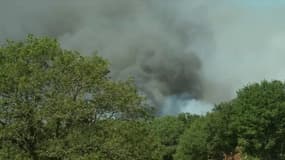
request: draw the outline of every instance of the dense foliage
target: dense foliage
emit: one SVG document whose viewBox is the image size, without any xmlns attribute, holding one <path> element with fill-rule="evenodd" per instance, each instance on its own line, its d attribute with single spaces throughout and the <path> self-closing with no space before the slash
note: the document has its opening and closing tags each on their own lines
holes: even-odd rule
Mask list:
<svg viewBox="0 0 285 160">
<path fill-rule="evenodd" d="M 185 114 L 174 116 L 154 117 L 151 109 L 131 81 L 113 81 L 109 76 L 108 62 L 96 55 L 86 57 L 76 52 L 61 49 L 57 41 L 49 38 L 37 38 L 30 36 L 23 42 L 8 41 L 0 47 L 0 159 L 15 160 L 70 160 L 74 159 L 89 160 L 97 159 L 108 160 L 201 160 L 209 159 L 220 160 L 226 155 L 232 155 L 239 153 L 245 159 L 258 160 L 285 160 L 285 83 L 278 81 L 264 81 L 246 86 L 237 92 L 237 97 L 230 101 L 216 105 L 213 111 L 204 116 Z"/>
<path fill-rule="evenodd" d="M 284 155 L 285 131 L 285 83 L 278 81 L 267 82 L 269 81 L 265 81 L 249 85 L 245 87 L 237 92 L 237 97 L 231 101 L 226 103 L 222 103 L 216 106 L 213 111 L 198 121 L 194 122 L 185 132 L 181 137 L 177 155 L 178 159 L 191 159 L 195 160 L 200 159 L 205 159 L 207 154 L 208 158 L 217 159 L 222 159 L 224 155 L 231 155 L 238 152 L 253 158 L 254 159 L 267 160 L 281 160 L 285 159 Z"/>
<path fill-rule="evenodd" d="M 123 82 L 113 82 L 108 76 L 109 71 L 107 62 L 98 56 L 84 57 L 75 52 L 63 50 L 55 40 L 47 38 L 36 38 L 30 35 L 25 42 L 18 42 L 8 41 L 0 50 L 0 127 L 1 149 L 1 159 L 73 159 L 75 157 L 83 159 L 91 154 L 97 157 L 113 157 L 116 159 L 121 159 L 113 155 L 117 152 L 109 153 L 111 149 L 105 147 L 115 147 L 108 144 L 115 135 L 122 139 L 122 133 L 118 133 L 114 130 L 112 121 L 126 121 L 130 120 L 139 121 L 147 118 L 147 107 L 142 97 L 138 95 L 136 88 L 132 85 L 131 81 Z M 131 124 L 124 124 L 118 123 L 119 126 L 124 127 Z M 135 130 L 135 126 L 142 127 L 137 124 L 131 129 Z M 137 136 L 145 132 L 138 132 Z M 128 147 L 132 150 L 136 147 Z M 144 147 L 146 150 L 152 148 Z"/>
</svg>

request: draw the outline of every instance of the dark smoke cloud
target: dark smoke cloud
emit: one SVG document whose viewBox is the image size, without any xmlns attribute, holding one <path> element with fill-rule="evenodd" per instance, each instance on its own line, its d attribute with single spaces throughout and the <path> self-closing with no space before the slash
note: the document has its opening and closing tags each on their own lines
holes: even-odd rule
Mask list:
<svg viewBox="0 0 285 160">
<path fill-rule="evenodd" d="M 88 54 L 96 50 L 111 62 L 112 71 L 114 79 L 125 79 L 130 76 L 134 76 L 138 86 L 152 101 L 156 106 L 163 106 L 166 99 L 170 96 L 183 96 L 187 95 L 190 98 L 202 98 L 203 92 L 200 76 L 201 65 L 200 58 L 188 47 L 197 37 L 208 36 L 207 29 L 204 28 L 205 18 L 201 3 L 192 2 L 190 6 L 192 9 L 187 18 L 184 15 L 186 10 L 178 10 L 186 1 L 174 2 L 170 1 L 134 0 L 89 0 L 77 1 L 73 0 L 65 1 L 61 0 L 57 1 L 25 0 L 8 0 L 1 3 L 0 12 L 2 23 L 0 30 L 0 35 L 5 38 L 12 38 L 21 39 L 27 34 L 46 35 L 58 37 L 65 48 L 70 48 L 82 51 Z"/>
<path fill-rule="evenodd" d="M 30 33 L 37 35 L 46 35 L 53 36 L 59 39 L 64 48 L 78 50 L 85 54 L 90 54 L 96 50 L 101 55 L 111 62 L 112 78 L 117 79 L 126 79 L 130 76 L 135 77 L 137 85 L 149 98 L 156 105 L 160 107 L 162 113 L 175 113 L 189 111 L 200 112 L 192 108 L 196 106 L 203 108 L 200 111 L 209 109 L 211 105 L 206 102 L 215 103 L 232 98 L 235 94 L 235 90 L 250 82 L 266 79 L 278 79 L 283 80 L 285 76 L 284 67 L 285 49 L 284 45 L 285 35 L 284 29 L 285 25 L 283 18 L 285 7 L 284 5 L 266 7 L 255 4 L 245 5 L 248 1 L 219 0 L 115 0 L 0 0 L 0 41 L 8 38 L 21 39 Z"/>
</svg>

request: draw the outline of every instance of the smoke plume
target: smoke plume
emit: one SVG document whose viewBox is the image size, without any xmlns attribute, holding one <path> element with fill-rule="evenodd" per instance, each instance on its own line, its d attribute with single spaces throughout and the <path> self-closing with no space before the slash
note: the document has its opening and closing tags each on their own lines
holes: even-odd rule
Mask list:
<svg viewBox="0 0 285 160">
<path fill-rule="evenodd" d="M 22 39 L 28 34 L 53 36 L 59 39 L 64 48 L 78 50 L 84 54 L 90 54 L 95 51 L 110 61 L 113 79 L 126 79 L 131 76 L 135 78 L 137 86 L 154 104 L 160 108 L 160 112 L 165 114 L 189 111 L 196 112 L 205 112 L 211 108 L 211 103 L 215 103 L 232 98 L 235 94 L 235 90 L 250 82 L 265 79 L 285 79 L 285 72 L 281 72 L 284 65 L 283 61 L 285 48 L 283 44 L 285 37 L 285 23 L 281 21 L 284 10 L 284 5 L 274 6 L 259 6 L 253 3 L 228 1 L 219 0 L 214 2 L 210 0 L 91 0 L 52 0 L 48 1 L 40 0 L 2 0 L 0 7 L 0 40 L 8 39 Z M 192 109 L 196 107 L 201 109 Z"/>
</svg>

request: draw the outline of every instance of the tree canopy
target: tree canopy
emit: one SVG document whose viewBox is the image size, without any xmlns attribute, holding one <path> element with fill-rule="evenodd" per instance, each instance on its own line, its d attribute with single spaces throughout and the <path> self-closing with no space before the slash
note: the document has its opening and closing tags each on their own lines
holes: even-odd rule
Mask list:
<svg viewBox="0 0 285 160">
<path fill-rule="evenodd" d="M 109 71 L 107 62 L 101 58 L 95 55 L 87 57 L 82 56 L 77 52 L 61 49 L 59 44 L 55 39 L 47 38 L 36 38 L 30 35 L 26 40 L 21 42 L 9 41 L 0 48 L 0 128 L 1 150 L 2 148 L 1 156 L 9 159 L 17 159 L 17 157 L 35 159 L 71 159 L 70 156 L 76 154 L 83 157 L 92 152 L 96 152 L 101 149 L 100 143 L 97 143 L 98 135 L 104 134 L 106 121 L 119 120 L 138 120 L 146 118 L 148 112 L 148 108 L 143 98 L 138 94 L 137 90 L 131 81 L 124 81 L 116 82 L 110 79 L 108 75 Z"/>
<path fill-rule="evenodd" d="M 217 105 L 212 112 L 207 114 L 204 119 L 196 122 L 191 125 L 181 137 L 178 149 L 177 159 L 205 159 L 207 154 L 211 159 L 222 159 L 224 155 L 233 155 L 237 153 L 242 153 L 248 157 L 263 160 L 284 160 L 284 139 L 285 134 L 284 130 L 285 120 L 285 83 L 278 81 L 263 81 L 260 83 L 256 83 L 248 85 L 241 89 L 237 93 L 237 97 L 230 101 Z"/>
</svg>

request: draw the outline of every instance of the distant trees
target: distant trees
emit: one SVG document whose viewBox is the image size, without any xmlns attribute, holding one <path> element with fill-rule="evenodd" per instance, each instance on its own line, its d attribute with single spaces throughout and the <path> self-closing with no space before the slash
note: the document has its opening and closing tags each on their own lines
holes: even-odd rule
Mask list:
<svg viewBox="0 0 285 160">
<path fill-rule="evenodd" d="M 158 141 L 160 144 L 162 148 L 161 153 L 161 160 L 172 160 L 174 159 L 174 155 L 176 152 L 179 141 L 180 136 L 184 133 L 185 129 L 186 129 L 191 125 L 193 121 L 199 118 L 199 116 L 187 114 L 180 114 L 177 116 L 170 116 L 160 117 L 153 120 L 151 126 L 151 132 L 153 132 L 157 137 Z"/>
<path fill-rule="evenodd" d="M 184 132 L 182 136 L 180 136 L 179 143 L 177 147 L 177 151 L 174 156 L 174 160 L 204 160 L 208 158 L 207 147 L 207 139 L 206 124 L 207 124 L 204 118 L 200 118 L 196 120 L 195 120 L 188 129 Z"/>
</svg>

